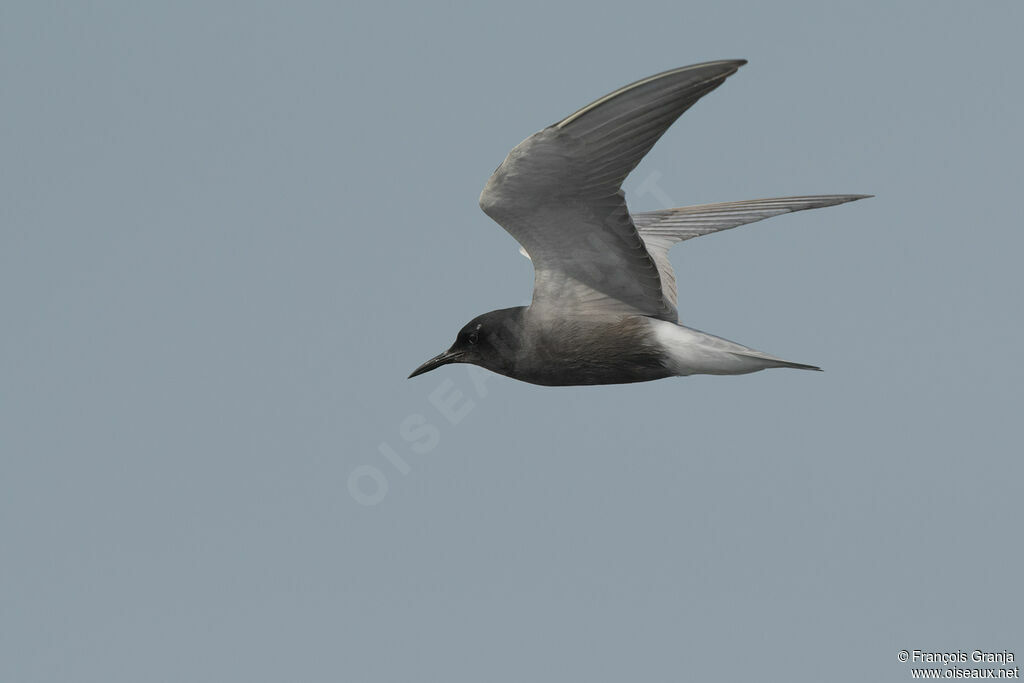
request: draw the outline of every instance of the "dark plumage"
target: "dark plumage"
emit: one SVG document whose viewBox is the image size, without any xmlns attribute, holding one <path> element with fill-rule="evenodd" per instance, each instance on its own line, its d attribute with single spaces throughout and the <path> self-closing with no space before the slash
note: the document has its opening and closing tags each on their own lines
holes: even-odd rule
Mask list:
<svg viewBox="0 0 1024 683">
<path fill-rule="evenodd" d="M 476 318 L 461 330 L 452 348 L 421 365 L 410 378 L 451 362 L 473 363 L 509 377 L 541 385 L 574 385 L 636 382 L 697 373 L 742 374 L 776 366 L 818 370 L 815 366 L 790 362 L 678 324 L 676 286 L 667 251 L 674 243 L 784 213 L 858 200 L 866 195 L 836 195 L 778 198 L 689 207 L 630 215 L 620 184 L 669 127 L 686 110 L 745 64 L 745 60 L 726 60 L 670 70 L 623 87 L 528 138 L 512 150 L 490 178 L 480 198 L 481 208 L 518 240 L 535 266 L 534 296 L 530 306 L 496 310 Z"/>
</svg>

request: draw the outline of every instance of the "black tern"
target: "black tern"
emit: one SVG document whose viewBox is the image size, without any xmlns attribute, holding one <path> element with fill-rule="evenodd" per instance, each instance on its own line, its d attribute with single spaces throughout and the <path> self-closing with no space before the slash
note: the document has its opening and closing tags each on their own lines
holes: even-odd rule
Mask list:
<svg viewBox="0 0 1024 683">
<path fill-rule="evenodd" d="M 472 320 L 460 331 L 452 347 L 415 369 L 410 378 L 450 363 L 472 363 L 517 380 L 551 386 L 628 383 L 695 374 L 735 375 L 778 367 L 819 370 L 816 366 L 791 362 L 679 324 L 675 277 L 667 254 L 674 243 L 789 212 L 836 205 L 872 195 L 801 196 L 722 203 L 629 214 L 621 186 L 626 177 L 678 117 L 745 64 L 747 60 L 724 60 L 677 68 L 641 80 L 610 93 L 516 145 L 491 176 L 480 197 L 480 208 L 518 241 L 536 271 L 531 305 L 491 311 Z"/>
</svg>

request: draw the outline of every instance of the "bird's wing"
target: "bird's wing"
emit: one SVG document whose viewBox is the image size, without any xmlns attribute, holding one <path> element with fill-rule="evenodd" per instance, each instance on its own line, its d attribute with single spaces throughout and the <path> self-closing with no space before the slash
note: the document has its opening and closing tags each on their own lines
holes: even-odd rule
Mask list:
<svg viewBox="0 0 1024 683">
<path fill-rule="evenodd" d="M 555 124 L 536 133 L 513 149 L 489 180 L 480 197 L 481 209 L 510 233 L 528 253 L 536 269 L 532 307 L 564 313 L 614 312 L 637 313 L 672 321 L 677 319 L 674 302 L 666 298 L 660 271 L 630 218 L 620 186 L 625 178 L 673 122 L 701 97 L 714 89 L 746 62 L 739 60 L 706 63 L 668 71 L 628 85 L 596 101 Z"/>
<path fill-rule="evenodd" d="M 694 206 L 631 214 L 633 221 L 659 271 L 664 297 L 674 307 L 677 302 L 675 277 L 668 255 L 670 248 L 678 242 L 790 212 L 831 206 L 868 197 L 872 195 L 820 195 L 751 200 Z"/>
</svg>

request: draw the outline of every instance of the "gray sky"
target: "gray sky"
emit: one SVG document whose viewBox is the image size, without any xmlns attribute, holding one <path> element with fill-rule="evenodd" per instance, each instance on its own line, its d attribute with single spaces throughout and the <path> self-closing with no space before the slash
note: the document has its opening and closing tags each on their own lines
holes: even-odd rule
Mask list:
<svg viewBox="0 0 1024 683">
<path fill-rule="evenodd" d="M 411 4 L 6 2 L 0 13 L 0 71 L 5 125 L 0 130 L 0 307 L 5 325 L 0 344 L 0 681 L 459 681 L 904 680 L 911 676 L 899 650 L 1024 650 L 1021 610 L 1020 269 L 1020 2 L 698 3 L 634 2 Z M 795 360 L 824 366 L 825 374 L 775 370 L 742 377 L 696 377 L 625 386 L 547 389 L 452 366 L 408 382 L 404 377 L 480 312 L 528 302 L 533 272 L 512 239 L 478 210 L 477 197 L 490 172 L 519 140 L 622 84 L 686 63 L 743 57 L 751 63 L 682 117 L 626 184 L 633 209 L 810 193 L 876 193 L 875 199 L 778 218 L 685 243 L 674 251 L 683 323 Z"/>
</svg>

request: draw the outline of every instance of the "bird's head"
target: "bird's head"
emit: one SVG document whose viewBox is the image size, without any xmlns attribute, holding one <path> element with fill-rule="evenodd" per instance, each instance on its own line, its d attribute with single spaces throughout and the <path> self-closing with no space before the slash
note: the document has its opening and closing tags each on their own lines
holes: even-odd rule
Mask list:
<svg viewBox="0 0 1024 683">
<path fill-rule="evenodd" d="M 469 363 L 481 366 L 501 374 L 508 374 L 514 366 L 516 353 L 520 345 L 520 333 L 522 329 L 522 314 L 524 306 L 493 311 L 474 318 L 459 331 L 455 341 L 449 349 L 425 362 L 410 374 L 409 378 L 428 372 L 448 363 Z"/>
</svg>

